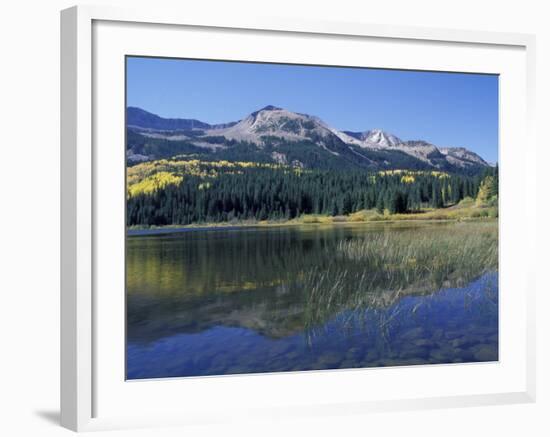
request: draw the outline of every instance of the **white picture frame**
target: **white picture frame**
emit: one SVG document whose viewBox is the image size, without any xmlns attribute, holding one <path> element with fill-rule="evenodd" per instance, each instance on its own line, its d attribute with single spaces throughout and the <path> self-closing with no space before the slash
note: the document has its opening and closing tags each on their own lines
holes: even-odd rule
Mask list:
<svg viewBox="0 0 550 437">
<path fill-rule="evenodd" d="M 118 98 L 122 79 L 117 70 L 106 63 L 109 57 L 140 53 L 164 55 L 175 48 L 163 43 L 165 53 L 156 53 L 162 39 L 184 29 L 182 39 L 194 32 L 237 32 L 245 40 L 266 33 L 274 47 L 285 38 L 330 38 L 336 44 L 353 40 L 357 43 L 427 45 L 442 54 L 450 45 L 460 50 L 452 64 L 444 60 L 409 61 L 411 68 L 474 71 L 502 74 L 512 79 L 505 83 L 501 101 L 501 190 L 513 192 L 527 202 L 536 197 L 535 168 L 531 170 L 512 147 L 511 140 L 522 138 L 522 152 L 537 153 L 533 134 L 535 38 L 531 35 L 377 25 L 364 23 L 313 22 L 275 18 L 242 18 L 231 23 L 220 16 L 189 16 L 184 9 L 174 11 L 117 9 L 108 7 L 77 6 L 61 12 L 61 425 L 76 431 L 140 426 L 183 425 L 248 419 L 532 402 L 535 398 L 535 275 L 529 259 L 535 256 L 536 226 L 529 227 L 521 238 L 513 235 L 514 223 L 526 220 L 535 224 L 535 210 L 529 207 L 507 214 L 506 194 L 501 201 L 501 243 L 505 254 L 501 254 L 501 266 L 515 266 L 500 274 L 500 280 L 514 285 L 518 295 L 500 305 L 504 319 L 500 325 L 505 328 L 513 319 L 518 320 L 519 330 L 511 339 L 500 338 L 516 348 L 517 356 L 506 371 L 507 357 L 498 367 L 459 365 L 453 367 L 425 366 L 415 371 L 409 368 L 394 369 L 389 377 L 397 381 L 409 379 L 411 370 L 419 381 L 434 378 L 436 382 L 456 378 L 455 385 L 466 388 L 396 389 L 388 396 L 355 394 L 347 399 L 343 386 L 358 383 L 372 384 L 374 371 L 377 379 L 383 380 L 385 373 L 376 369 L 351 371 L 298 372 L 291 375 L 244 375 L 186 380 L 186 393 L 219 394 L 220 402 L 206 412 L 200 400 L 190 409 L 190 403 L 183 400 L 168 411 L 162 402 L 144 407 L 133 416 L 131 408 L 118 410 L 117 406 L 143 395 L 143 399 L 158 399 L 165 395 L 172 401 L 183 383 L 175 379 L 142 384 L 120 380 L 120 360 L 112 355 L 124 352 L 119 340 L 121 299 L 113 301 L 112 312 L 104 310 L 108 298 L 97 299 L 106 278 L 120 277 L 120 271 L 105 270 L 106 240 L 118 245 L 111 253 L 121 253 L 123 225 L 106 230 L 108 207 L 122 208 L 113 217 L 123 214 L 122 204 L 116 207 L 121 189 L 106 195 L 106 187 L 125 178 L 123 174 L 115 175 L 118 163 L 111 164 L 109 153 L 98 153 L 98 138 L 117 145 L 121 137 L 102 121 L 103 94 L 108 92 Z M 255 401 L 257 406 L 245 400 L 257 387 L 322 387 L 323 389 L 285 404 L 283 392 L 273 396 L 273 403 Z M 521 165 L 515 176 L 521 179 L 516 188 L 507 183 L 508 162 L 515 160 Z M 245 393 L 231 399 L 232 408 L 223 409 L 224 391 Z M 195 46 L 195 53 L 210 50 L 206 57 L 223 52 L 223 47 Z M 104 71 L 113 71 L 118 81 L 103 85 Z M 152 41 L 147 48 L 138 34 L 146 29 Z M 478 391 L 459 378 L 472 378 L 480 382 Z M 107 326 L 117 340 L 108 345 L 104 333 Z M 490 53 L 495 65 L 487 72 L 486 58 Z M 403 68 L 405 61 L 391 65 L 385 60 L 384 67 Z M 113 161 L 124 157 L 123 142 Z M 133 49 L 125 45 L 125 35 L 132 37 Z M 531 249 L 521 260 L 517 259 L 521 249 Z M 115 125 L 122 113 L 109 114 Z M 480 50 L 470 63 L 466 62 L 474 51 Z M 505 123 L 516 115 L 517 123 Z M 514 382 L 508 385 L 499 383 L 506 379 Z M 336 53 L 323 53 L 327 60 Z M 300 57 L 289 52 L 295 62 Z"/>
</svg>

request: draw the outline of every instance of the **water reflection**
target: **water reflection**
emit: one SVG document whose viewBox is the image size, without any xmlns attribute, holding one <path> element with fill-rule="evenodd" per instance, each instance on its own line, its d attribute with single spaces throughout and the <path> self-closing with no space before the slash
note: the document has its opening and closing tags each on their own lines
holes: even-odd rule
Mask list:
<svg viewBox="0 0 550 437">
<path fill-rule="evenodd" d="M 358 226 L 201 231 L 192 233 L 129 238 L 127 272 L 127 375 L 129 379 L 143 378 L 418 364 L 498 360 L 498 286 L 496 268 L 496 224 L 453 224 L 448 225 L 380 226 Z"/>
</svg>

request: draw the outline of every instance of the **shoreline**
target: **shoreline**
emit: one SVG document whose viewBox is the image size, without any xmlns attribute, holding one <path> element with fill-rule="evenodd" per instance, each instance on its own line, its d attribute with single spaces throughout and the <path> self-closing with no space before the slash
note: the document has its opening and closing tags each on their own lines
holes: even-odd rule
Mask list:
<svg viewBox="0 0 550 437">
<path fill-rule="evenodd" d="M 355 221 L 351 220 L 343 221 L 328 221 L 324 222 L 320 221 L 312 222 L 295 221 L 275 222 L 226 223 L 228 222 L 181 225 L 172 225 L 149 227 L 131 227 L 126 229 L 126 237 L 155 235 L 204 231 L 237 230 L 260 228 L 294 227 L 299 226 L 318 227 L 356 225 L 391 225 L 403 223 L 404 224 L 432 224 L 439 223 L 491 221 L 498 221 L 498 218 L 486 217 L 479 217 L 477 218 L 447 218 L 443 219 L 429 218 L 416 218 L 404 219 L 400 218 L 376 220 L 371 220 Z"/>
</svg>

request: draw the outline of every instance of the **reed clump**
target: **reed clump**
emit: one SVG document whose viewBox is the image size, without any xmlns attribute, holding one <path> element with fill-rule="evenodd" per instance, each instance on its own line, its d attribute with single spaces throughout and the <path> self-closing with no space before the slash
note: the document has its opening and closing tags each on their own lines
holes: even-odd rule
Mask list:
<svg viewBox="0 0 550 437">
<path fill-rule="evenodd" d="M 308 321 L 312 324 L 325 320 L 328 315 L 347 309 L 366 307 L 387 307 L 404 295 L 431 293 L 443 287 L 463 286 L 484 273 L 498 269 L 498 227 L 496 222 L 470 222 L 438 227 L 420 228 L 415 232 L 400 232 L 394 229 L 383 233 L 373 233 L 362 238 L 339 241 L 333 254 L 333 262 L 323 270 L 313 268 L 304 276 L 304 288 L 308 290 Z"/>
</svg>

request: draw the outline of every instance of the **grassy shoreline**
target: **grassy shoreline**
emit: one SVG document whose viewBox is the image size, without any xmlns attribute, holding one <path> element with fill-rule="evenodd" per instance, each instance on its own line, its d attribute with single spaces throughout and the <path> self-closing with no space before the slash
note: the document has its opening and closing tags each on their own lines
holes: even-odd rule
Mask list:
<svg viewBox="0 0 550 437">
<path fill-rule="evenodd" d="M 498 207 L 477 205 L 473 202 L 462 202 L 458 204 L 447 208 L 425 210 L 417 213 L 397 214 L 380 213 L 375 210 L 363 210 L 344 216 L 313 215 L 305 215 L 289 220 L 269 220 L 260 221 L 256 220 L 207 223 L 195 223 L 187 225 L 141 226 L 131 226 L 127 228 L 129 234 L 138 233 L 145 231 L 150 231 L 147 233 L 193 230 L 219 229 L 257 227 L 279 227 L 313 225 L 333 225 L 391 223 L 422 222 L 446 222 L 496 220 L 498 216 Z"/>
</svg>

